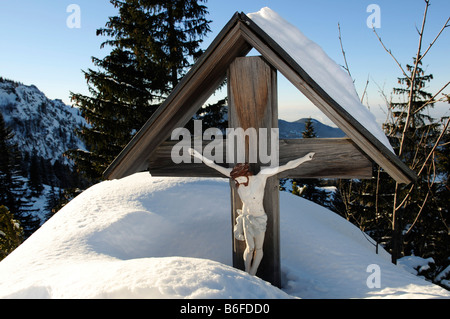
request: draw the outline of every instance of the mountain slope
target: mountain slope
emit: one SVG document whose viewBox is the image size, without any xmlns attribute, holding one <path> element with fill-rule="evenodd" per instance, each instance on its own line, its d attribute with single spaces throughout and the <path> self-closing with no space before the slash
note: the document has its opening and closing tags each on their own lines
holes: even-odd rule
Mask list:
<svg viewBox="0 0 450 319">
<path fill-rule="evenodd" d="M 16 160 L 21 169 L 17 173 L 19 178 L 23 181 L 26 192 L 20 200 L 25 202 L 33 214 L 43 222 L 51 211 L 64 197 L 64 190 L 80 188 L 86 183 L 75 169 L 73 162 L 64 157 L 63 153 L 69 149 L 74 148 L 86 149 L 84 145 L 76 135 L 75 130 L 81 128 L 85 123 L 78 110 L 66 105 L 60 100 L 50 100 L 38 88 L 33 85 L 28 86 L 14 81 L 4 79 L 0 77 L 0 111 L 7 125 L 14 135 L 10 142 L 16 144 L 21 156 Z"/>
<path fill-rule="evenodd" d="M 288 122 L 284 120 L 278 120 L 280 138 L 302 138 L 302 133 L 305 129 L 305 124 L 308 119 L 307 118 L 303 118 L 293 122 Z M 315 131 L 318 138 L 337 138 L 344 137 L 345 133 L 338 128 L 335 128 L 324 124 L 317 120 L 312 119 L 313 126 Z"/>
<path fill-rule="evenodd" d="M 29 86 L 12 81 L 6 80 L 0 78 L 0 111 L 3 115 L 6 123 L 13 131 L 15 135 L 13 140 L 18 146 L 20 151 L 24 154 L 37 156 L 49 160 L 54 164 L 57 160 L 64 164 L 70 164 L 69 160 L 63 157 L 63 153 L 70 148 L 86 148 L 83 144 L 76 136 L 74 131 L 85 123 L 78 110 L 66 105 L 60 100 L 51 100 L 47 98 L 43 92 L 33 85 Z"/>
<path fill-rule="evenodd" d="M 450 298 L 449 292 L 409 273 L 390 263 L 388 254 L 382 249 L 377 255 L 374 248 L 358 228 L 325 208 L 285 192 L 280 193 L 281 215 L 281 239 L 282 289 L 278 289 L 259 279 L 232 268 L 229 184 L 227 179 L 159 178 L 152 177 L 147 173 L 139 173 L 123 179 L 99 183 L 79 195 L 54 216 L 24 243 L 0 263 L 0 298 L 239 298 Z M 380 287 L 370 288 L 371 264 L 380 268 Z"/>
</svg>

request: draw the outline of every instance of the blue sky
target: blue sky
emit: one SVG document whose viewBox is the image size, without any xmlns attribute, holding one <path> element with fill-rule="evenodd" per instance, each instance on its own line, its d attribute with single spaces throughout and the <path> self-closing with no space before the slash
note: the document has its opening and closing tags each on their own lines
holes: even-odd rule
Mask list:
<svg viewBox="0 0 450 319">
<path fill-rule="evenodd" d="M 287 0 L 209 0 L 207 4 L 212 31 L 204 41 L 205 49 L 236 11 L 248 13 L 257 11 L 264 6 L 268 6 L 296 26 L 309 38 L 320 45 L 331 58 L 340 64 L 344 64 L 338 37 L 338 21 L 341 26 L 342 37 L 347 59 L 358 93 L 362 94 L 365 84 L 369 80 L 367 104 L 381 123 L 384 119 L 384 103 L 378 91 L 380 86 L 388 96 L 401 74 L 399 68 L 381 46 L 371 29 L 367 27 L 367 18 L 374 12 L 367 12 L 367 7 L 371 4 L 379 5 L 381 25 L 377 32 L 402 65 L 410 63 L 417 50 L 418 38 L 416 28 L 420 28 L 425 5 L 423 0 L 317 0 L 313 1 Z M 105 39 L 95 35 L 97 29 L 104 26 L 109 16 L 114 15 L 116 11 L 108 0 L 0 0 L 0 76 L 36 86 L 52 99 L 59 98 L 69 104 L 69 91 L 87 94 L 87 86 L 81 70 L 92 68 L 91 56 L 102 58 L 108 53 L 106 49 L 101 50 L 100 45 Z M 424 60 L 424 68 L 435 77 L 427 90 L 433 94 L 449 80 L 450 68 L 449 54 L 450 50 L 450 28 L 447 28 Z M 289 120 L 295 120 L 301 117 L 310 116 L 326 121 L 289 82 L 280 77 L 279 84 L 279 117 Z M 424 47 L 431 42 L 450 14 L 450 0 L 432 0 L 425 30 Z M 80 9 L 80 28 L 69 28 L 66 21 L 73 11 L 67 12 L 69 4 L 76 4 Z M 436 115 L 448 114 L 448 103 L 437 107 Z"/>
</svg>

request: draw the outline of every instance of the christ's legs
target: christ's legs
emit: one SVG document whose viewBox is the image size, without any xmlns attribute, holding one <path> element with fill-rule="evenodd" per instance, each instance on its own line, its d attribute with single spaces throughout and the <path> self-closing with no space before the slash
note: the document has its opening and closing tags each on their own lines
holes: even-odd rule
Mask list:
<svg viewBox="0 0 450 319">
<path fill-rule="evenodd" d="M 263 246 L 265 234 L 264 232 L 259 234 L 254 238 L 255 246 L 255 248 L 252 265 L 249 272 L 252 275 L 256 275 L 259 265 L 263 257 Z"/>
<path fill-rule="evenodd" d="M 250 273 L 253 256 L 255 248 L 255 243 L 253 237 L 247 237 L 246 235 L 246 248 L 243 255 L 244 263 L 246 272 Z"/>
</svg>

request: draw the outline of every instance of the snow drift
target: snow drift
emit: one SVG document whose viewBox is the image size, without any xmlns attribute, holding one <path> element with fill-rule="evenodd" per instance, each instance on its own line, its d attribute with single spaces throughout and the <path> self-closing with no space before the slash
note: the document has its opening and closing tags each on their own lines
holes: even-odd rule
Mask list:
<svg viewBox="0 0 450 319">
<path fill-rule="evenodd" d="M 229 184 L 226 179 L 156 178 L 146 173 L 139 173 L 123 179 L 99 183 L 79 195 L 47 222 L 25 242 L 0 263 L 0 298 L 289 298 L 293 297 L 308 298 L 449 298 L 450 293 L 391 264 L 387 253 L 383 249 L 378 256 L 372 245 L 356 227 L 326 209 L 296 196 L 284 192 L 280 193 L 281 209 L 281 232 L 282 286 L 281 290 L 258 278 L 232 268 Z M 369 277 L 368 266 L 374 264 L 380 267 L 380 288 L 368 288 L 367 281 Z"/>
</svg>

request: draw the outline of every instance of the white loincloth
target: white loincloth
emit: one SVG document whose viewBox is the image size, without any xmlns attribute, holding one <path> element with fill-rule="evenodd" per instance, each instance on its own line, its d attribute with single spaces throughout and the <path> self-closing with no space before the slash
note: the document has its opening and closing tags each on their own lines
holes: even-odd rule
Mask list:
<svg viewBox="0 0 450 319">
<path fill-rule="evenodd" d="M 234 227 L 234 236 L 237 240 L 246 241 L 247 246 L 251 246 L 248 248 L 253 249 L 253 245 L 249 245 L 249 242 L 246 238 L 253 238 L 261 233 L 265 233 L 266 229 L 267 221 L 267 214 L 255 216 L 250 214 L 245 214 L 238 208 L 237 212 L 239 216 L 236 219 L 236 223 Z M 255 243 L 252 239 L 250 242 Z"/>
</svg>

